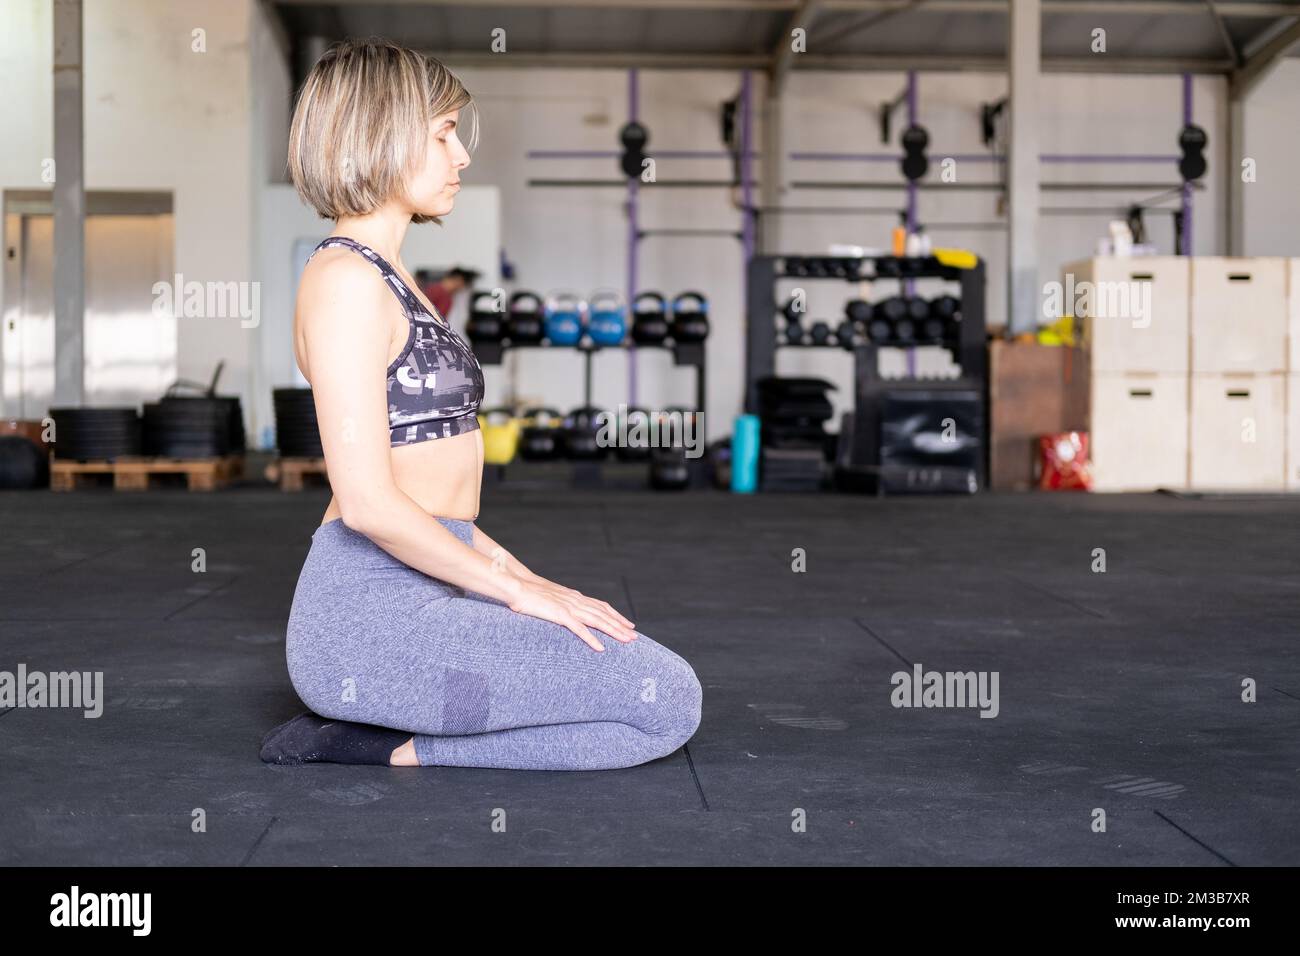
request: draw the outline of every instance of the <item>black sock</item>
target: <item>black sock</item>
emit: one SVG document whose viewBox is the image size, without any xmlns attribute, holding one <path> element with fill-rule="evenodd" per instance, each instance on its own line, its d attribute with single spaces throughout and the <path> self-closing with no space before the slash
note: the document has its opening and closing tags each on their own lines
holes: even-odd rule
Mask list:
<svg viewBox="0 0 1300 956">
<path fill-rule="evenodd" d="M 325 719 L 311 712 L 305 712 L 272 730 L 263 738 L 259 757 L 265 762 L 279 764 L 296 764 L 310 762 L 389 765 L 392 752 L 413 737 L 412 733 L 369 724 Z"/>
</svg>

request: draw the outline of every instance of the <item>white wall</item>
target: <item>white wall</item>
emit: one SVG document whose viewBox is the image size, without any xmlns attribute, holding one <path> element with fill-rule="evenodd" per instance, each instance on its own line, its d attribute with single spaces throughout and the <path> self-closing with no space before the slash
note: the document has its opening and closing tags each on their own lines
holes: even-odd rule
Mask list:
<svg viewBox="0 0 1300 956">
<path fill-rule="evenodd" d="M 249 1 L 239 0 L 223 3 L 161 3 L 156 0 L 101 0 L 84 4 L 84 69 L 85 189 L 170 190 L 174 196 L 175 268 L 187 281 L 241 282 L 250 279 L 251 190 L 252 174 L 249 161 Z M 6 86 L 0 112 L 0 189 L 49 189 L 40 177 L 42 160 L 52 156 L 51 0 L 6 0 L 0 12 L 0 74 Z M 227 360 L 219 387 L 222 394 L 248 394 L 255 329 L 243 328 L 239 317 L 198 319 L 178 317 L 177 376 L 187 380 L 208 381 L 218 358 Z M 206 53 L 191 52 L 193 29 L 206 30 Z"/>
<path fill-rule="evenodd" d="M 1281 62 L 1250 95 L 1245 110 L 1244 156 L 1256 160 L 1256 181 L 1242 185 L 1245 230 L 1243 254 L 1265 256 L 1300 256 L 1300 189 L 1296 187 L 1295 173 L 1300 152 L 1300 60 L 1288 59 Z M 1240 175 L 1239 160 L 1235 173 Z"/>
</svg>

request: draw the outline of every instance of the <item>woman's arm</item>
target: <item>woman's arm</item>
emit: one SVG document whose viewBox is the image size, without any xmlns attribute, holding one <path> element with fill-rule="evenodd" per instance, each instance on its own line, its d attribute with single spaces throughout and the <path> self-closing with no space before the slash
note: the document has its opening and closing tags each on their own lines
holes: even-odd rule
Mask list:
<svg viewBox="0 0 1300 956">
<path fill-rule="evenodd" d="M 473 528 L 473 546 L 476 551 L 489 557 L 497 567 L 502 568 L 522 579 L 529 580 L 543 580 L 519 561 L 509 552 L 492 539 L 474 523 Z"/>
</svg>

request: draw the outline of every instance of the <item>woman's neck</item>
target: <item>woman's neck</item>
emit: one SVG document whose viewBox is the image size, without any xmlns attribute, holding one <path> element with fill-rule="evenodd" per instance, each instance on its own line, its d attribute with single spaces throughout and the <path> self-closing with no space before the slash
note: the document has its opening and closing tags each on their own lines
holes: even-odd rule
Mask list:
<svg viewBox="0 0 1300 956">
<path fill-rule="evenodd" d="M 336 221 L 335 229 L 330 235 L 351 238 L 373 249 L 386 260 L 400 266 L 400 253 L 406 231 L 411 221 L 410 214 L 392 209 L 382 209 L 364 216 L 342 217 Z"/>
</svg>

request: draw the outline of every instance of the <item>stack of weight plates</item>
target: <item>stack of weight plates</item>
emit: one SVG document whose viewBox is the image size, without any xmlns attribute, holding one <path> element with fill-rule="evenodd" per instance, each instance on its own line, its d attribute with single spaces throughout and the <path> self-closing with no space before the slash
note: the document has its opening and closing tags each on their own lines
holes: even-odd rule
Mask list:
<svg viewBox="0 0 1300 956">
<path fill-rule="evenodd" d="M 826 471 L 825 457 L 822 448 L 776 448 L 764 447 L 761 454 L 760 471 L 761 488 L 764 492 L 785 491 L 818 491 L 822 486 Z"/>
<path fill-rule="evenodd" d="M 308 388 L 278 388 L 273 391 L 273 398 L 276 427 L 276 444 L 282 457 L 323 457 L 324 453 L 321 443 L 312 390 Z"/>
<path fill-rule="evenodd" d="M 158 402 L 147 402 L 144 406 L 143 432 L 144 454 L 170 458 L 216 458 L 224 455 L 244 453 L 243 411 L 234 395 L 167 395 Z"/>
<path fill-rule="evenodd" d="M 94 408 L 60 407 L 50 409 L 50 416 L 54 421 L 53 450 L 56 458 L 66 460 L 111 460 L 123 456 L 138 456 L 142 454 L 141 422 L 139 414 L 134 407 L 114 407 Z"/>
<path fill-rule="evenodd" d="M 218 457 L 243 450 L 242 416 L 237 398 L 214 396 L 166 396 L 156 403 L 143 404 L 142 439 L 144 455 L 183 459 Z M 239 417 L 239 427 L 234 427 L 234 417 Z"/>
</svg>

